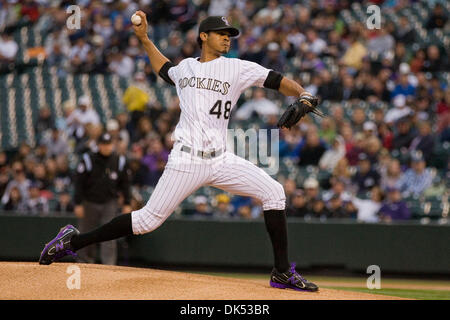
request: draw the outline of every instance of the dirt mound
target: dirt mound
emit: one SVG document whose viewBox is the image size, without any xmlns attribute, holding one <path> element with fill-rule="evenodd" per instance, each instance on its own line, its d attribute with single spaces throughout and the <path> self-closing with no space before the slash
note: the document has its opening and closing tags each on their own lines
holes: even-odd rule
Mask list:
<svg viewBox="0 0 450 320">
<path fill-rule="evenodd" d="M 117 299 L 206 300 L 212 299 L 225 300 L 322 300 L 399 299 L 393 297 L 327 289 L 321 289 L 316 293 L 308 293 L 289 290 L 282 290 L 271 288 L 267 283 L 260 280 L 247 280 L 151 269 L 83 264 L 55 263 L 49 266 L 42 266 L 37 263 L 21 262 L 0 262 L 0 299 Z M 71 266 L 79 267 L 80 289 L 68 289 L 67 283 L 74 285 L 73 278 L 75 273 L 69 271 Z"/>
</svg>

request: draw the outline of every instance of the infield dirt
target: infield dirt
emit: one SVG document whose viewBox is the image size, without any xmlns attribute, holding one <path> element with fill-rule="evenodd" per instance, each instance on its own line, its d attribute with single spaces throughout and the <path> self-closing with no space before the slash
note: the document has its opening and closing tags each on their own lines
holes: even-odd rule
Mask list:
<svg viewBox="0 0 450 320">
<path fill-rule="evenodd" d="M 0 299 L 43 299 L 47 300 L 60 299 L 107 300 L 111 299 L 160 300 L 209 300 L 213 299 L 222 300 L 391 300 L 400 298 L 387 296 L 329 289 L 322 289 L 318 292 L 314 293 L 275 289 L 270 287 L 267 281 L 244 279 L 240 279 L 152 269 L 84 264 L 57 263 L 47 266 L 40 265 L 36 262 L 0 262 Z M 80 269 L 80 289 L 68 289 L 67 280 L 72 275 L 67 272 L 68 267 L 76 264 Z"/>
</svg>

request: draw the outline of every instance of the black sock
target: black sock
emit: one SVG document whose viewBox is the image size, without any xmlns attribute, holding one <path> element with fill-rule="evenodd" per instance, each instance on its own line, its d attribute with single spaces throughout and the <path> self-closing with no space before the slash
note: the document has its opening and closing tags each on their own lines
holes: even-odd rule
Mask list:
<svg viewBox="0 0 450 320">
<path fill-rule="evenodd" d="M 278 272 L 284 272 L 289 269 L 288 252 L 287 227 L 285 211 L 283 210 L 268 210 L 264 212 L 264 216 L 266 228 L 269 234 L 272 244 L 274 256 L 274 266 Z"/>
<path fill-rule="evenodd" d="M 106 224 L 101 226 L 95 230 L 72 237 L 70 241 L 71 246 L 74 250 L 78 250 L 88 245 L 95 243 L 112 240 L 125 236 L 131 235 L 133 234 L 132 227 L 131 218 L 131 214 L 122 214 L 116 217 Z"/>
</svg>

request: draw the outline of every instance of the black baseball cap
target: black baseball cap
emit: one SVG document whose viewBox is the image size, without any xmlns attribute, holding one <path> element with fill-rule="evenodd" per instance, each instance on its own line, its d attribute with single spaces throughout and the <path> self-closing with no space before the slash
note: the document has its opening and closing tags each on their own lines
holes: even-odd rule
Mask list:
<svg viewBox="0 0 450 320">
<path fill-rule="evenodd" d="M 98 140 L 98 143 L 101 144 L 108 144 L 112 143 L 112 138 L 110 134 L 108 133 L 103 133 Z"/>
<path fill-rule="evenodd" d="M 226 17 L 220 16 L 211 16 L 206 18 L 200 23 L 200 24 L 198 33 L 205 32 L 213 31 L 226 30 L 230 32 L 230 37 L 234 37 L 238 36 L 240 32 L 237 28 L 232 27 L 227 20 Z M 198 37 L 198 41 L 201 41 L 199 35 Z"/>
</svg>

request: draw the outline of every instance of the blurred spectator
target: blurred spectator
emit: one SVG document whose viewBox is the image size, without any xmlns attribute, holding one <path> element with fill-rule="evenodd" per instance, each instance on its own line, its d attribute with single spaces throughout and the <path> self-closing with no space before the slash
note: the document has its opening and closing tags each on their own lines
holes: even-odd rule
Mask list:
<svg viewBox="0 0 450 320">
<path fill-rule="evenodd" d="M 141 140 L 141 139 L 145 139 L 152 131 L 153 133 L 153 128 L 152 123 L 149 117 L 145 116 L 144 116 L 140 118 L 139 119 L 136 126 L 136 127 L 132 132 L 133 134 L 131 138 L 131 142 L 137 142 Z"/>
<path fill-rule="evenodd" d="M 378 162 L 378 158 L 382 146 L 380 140 L 375 136 L 369 136 L 366 141 L 364 150 L 370 162 L 374 165 Z"/>
<path fill-rule="evenodd" d="M 374 168 L 373 168 L 369 158 L 364 152 L 359 155 L 358 167 L 357 165 L 357 171 L 353 177 L 352 180 L 355 185 L 357 192 L 360 193 L 366 192 L 379 183 L 380 177 Z"/>
<path fill-rule="evenodd" d="M 199 216 L 212 216 L 212 214 L 209 209 L 207 197 L 203 196 L 198 196 L 194 198 L 195 209 L 193 214 Z"/>
<path fill-rule="evenodd" d="M 366 116 L 363 108 L 357 107 L 352 111 L 352 115 L 351 120 L 352 128 L 357 131 L 363 131 L 363 127 L 365 122 L 366 122 Z"/>
<path fill-rule="evenodd" d="M 365 143 L 364 136 L 361 132 L 360 132 L 355 135 L 354 139 L 354 143 L 349 150 L 346 155 L 347 159 L 348 159 L 349 165 L 353 166 L 357 164 L 359 157 L 360 154 L 364 152 Z"/>
<path fill-rule="evenodd" d="M 149 89 L 146 83 L 145 75 L 141 72 L 139 72 L 135 75 L 133 83 L 126 89 L 122 98 L 122 102 L 124 103 L 128 110 L 131 114 L 131 120 L 133 128 L 135 128 L 137 122 L 147 109 L 147 105 L 150 99 L 149 93 Z"/>
<path fill-rule="evenodd" d="M 435 72 L 448 71 L 449 69 L 449 64 L 448 59 L 442 58 L 441 55 L 439 47 L 435 45 L 430 45 L 427 49 L 427 50 L 426 58 L 423 64 L 423 70 L 426 71 L 431 72 Z"/>
<path fill-rule="evenodd" d="M 264 7 L 257 12 L 256 17 L 269 24 L 277 23 L 282 16 L 282 10 L 278 5 L 278 1 L 276 0 L 269 0 L 267 3 L 267 7 Z"/>
<path fill-rule="evenodd" d="M 412 72 L 416 73 L 422 70 L 426 58 L 426 54 L 424 49 L 420 49 L 415 52 L 413 57 L 410 63 L 411 69 Z"/>
<path fill-rule="evenodd" d="M 39 186 L 39 188 L 43 190 L 48 189 L 49 189 L 50 185 L 50 182 L 46 167 L 43 163 L 36 163 L 33 169 L 32 176 L 32 184 L 35 185 Z"/>
<path fill-rule="evenodd" d="M 382 205 L 384 198 L 384 194 L 378 186 L 374 186 L 370 192 L 370 199 L 361 199 L 356 197 L 352 197 L 351 202 L 356 207 L 357 211 L 357 220 L 364 222 L 378 222 L 379 218 L 378 213 Z"/>
<path fill-rule="evenodd" d="M 344 116 L 345 116 L 343 107 L 339 104 L 333 104 L 332 106 L 332 110 L 331 115 L 333 120 L 335 124 L 335 127 L 338 128 L 338 132 L 340 128 L 341 129 L 345 121 Z"/>
<path fill-rule="evenodd" d="M 5 165 L 1 165 L 0 163 L 0 197 L 3 195 L 6 189 L 7 185 L 9 181 L 8 167 Z M 0 154 L 1 156 L 1 152 Z M 1 204 L 0 206 L 1 208 Z"/>
<path fill-rule="evenodd" d="M 306 35 L 307 41 L 309 45 L 308 50 L 316 55 L 320 55 L 324 51 L 327 46 L 327 44 L 324 40 L 320 38 L 316 31 L 312 28 L 311 28 L 306 31 Z"/>
<path fill-rule="evenodd" d="M 5 202 L 2 201 L 3 206 L 3 210 L 7 211 L 24 212 L 26 211 L 26 204 L 22 197 L 21 193 L 18 187 L 12 187 L 9 192 L 9 195 L 7 201 Z"/>
<path fill-rule="evenodd" d="M 234 115 L 235 119 L 240 120 L 250 119 L 254 112 L 259 117 L 271 115 L 279 115 L 279 107 L 275 103 L 270 100 L 266 98 L 264 89 L 258 88 L 253 91 L 253 99 L 246 101 L 243 105 L 239 107 Z"/>
<path fill-rule="evenodd" d="M 294 192 L 289 206 L 287 206 L 286 213 L 287 217 L 305 217 L 308 213 L 307 204 L 307 200 L 305 196 L 304 191 L 300 189 L 298 189 L 294 191 Z"/>
<path fill-rule="evenodd" d="M 407 170 L 402 177 L 399 182 L 399 186 L 401 191 L 404 196 L 420 196 L 427 188 L 431 186 L 433 175 L 430 169 L 426 168 L 426 163 L 423 157 L 420 153 L 417 153 L 412 156 L 411 163 L 411 168 Z"/>
<path fill-rule="evenodd" d="M 78 107 L 74 110 L 70 114 L 66 120 L 69 129 L 69 133 L 79 140 L 84 136 L 85 132 L 85 126 L 89 123 L 96 125 L 100 124 L 100 119 L 96 111 L 92 107 L 90 98 L 86 96 L 81 96 L 78 101 Z"/>
<path fill-rule="evenodd" d="M 401 167 L 400 164 L 399 160 L 395 159 L 391 159 L 387 167 L 387 170 L 381 174 L 380 187 L 381 185 L 382 190 L 386 190 L 390 188 L 400 188 L 400 183 L 402 175 Z"/>
<path fill-rule="evenodd" d="M 66 138 L 57 127 L 53 127 L 50 134 L 46 137 L 45 136 L 42 142 L 46 147 L 47 149 L 47 156 L 50 157 L 54 157 L 58 155 L 67 155 L 70 151 L 69 147 L 69 143 Z"/>
<path fill-rule="evenodd" d="M 120 139 L 119 132 L 119 124 L 117 120 L 115 119 L 109 119 L 106 124 L 106 132 L 110 134 L 112 138 L 114 145 L 115 143 L 116 147 Z"/>
<path fill-rule="evenodd" d="M 378 135 L 382 143 L 382 147 L 388 150 L 392 150 L 392 145 L 394 137 L 394 136 L 389 126 L 385 123 L 381 123 L 378 128 Z"/>
<path fill-rule="evenodd" d="M 314 200 L 312 204 L 312 209 L 311 214 L 312 212 L 312 217 L 317 218 L 323 220 L 325 220 L 330 217 L 330 213 L 328 209 L 326 208 L 325 203 L 323 200 L 317 199 L 318 200 Z"/>
<path fill-rule="evenodd" d="M 370 84 L 369 83 L 370 89 L 370 93 L 368 97 L 368 99 L 374 100 L 375 101 L 380 101 L 378 100 L 385 101 L 385 102 L 390 101 L 390 92 L 387 87 L 385 82 L 378 78 L 372 78 Z"/>
<path fill-rule="evenodd" d="M 70 193 L 66 190 L 63 191 L 63 192 L 59 194 L 58 199 L 58 201 L 55 208 L 55 211 L 60 213 L 63 214 L 72 214 L 74 211 L 74 206 Z"/>
<path fill-rule="evenodd" d="M 425 26 L 428 29 L 437 29 L 435 28 L 443 29 L 445 26 L 448 19 L 444 11 L 442 4 L 438 3 L 436 3 L 433 9 L 432 13 L 427 22 Z"/>
<path fill-rule="evenodd" d="M 263 217 L 263 213 L 262 202 L 259 200 L 255 198 L 252 198 L 251 201 L 250 213 L 250 217 L 253 219 L 255 219 Z"/>
<path fill-rule="evenodd" d="M 308 210 L 308 212 L 311 212 L 314 201 L 319 200 L 320 198 L 320 193 L 319 182 L 316 178 L 310 177 L 308 178 L 307 178 L 303 184 L 303 188 L 305 191 L 306 202 L 306 206 Z"/>
<path fill-rule="evenodd" d="M 400 190 L 396 188 L 389 188 L 387 191 L 387 199 L 383 203 L 378 213 L 380 220 L 386 222 L 394 221 L 399 220 L 407 220 L 411 218 L 411 213 L 405 202 L 402 200 Z"/>
<path fill-rule="evenodd" d="M 129 167 L 131 172 L 130 177 L 131 184 L 138 187 L 141 187 L 150 185 L 150 175 L 148 166 L 144 164 L 137 158 L 131 158 L 130 161 Z"/>
<path fill-rule="evenodd" d="M 333 119 L 328 117 L 323 119 L 322 120 L 320 126 L 319 134 L 320 138 L 324 140 L 327 144 L 331 145 L 335 139 L 337 133 L 336 132 L 336 127 L 335 123 Z"/>
<path fill-rule="evenodd" d="M 42 187 L 40 183 L 38 182 L 34 182 L 30 185 L 29 190 L 29 197 L 27 201 L 26 202 L 26 208 L 27 212 L 33 215 L 42 214 L 47 214 L 49 211 L 48 200 L 40 195 L 40 191 Z"/>
<path fill-rule="evenodd" d="M 325 170 L 332 172 L 337 164 L 341 159 L 345 157 L 345 147 L 343 139 L 341 136 L 337 136 L 332 143 L 332 148 L 331 148 L 326 151 L 325 152 L 320 159 L 319 164 L 320 169 Z"/>
<path fill-rule="evenodd" d="M 156 186 L 157 183 L 163 172 L 168 159 L 169 151 L 165 150 L 163 145 L 160 139 L 156 138 L 150 139 L 147 151 L 142 160 L 142 163 L 148 167 L 149 171 L 149 185 Z"/>
<path fill-rule="evenodd" d="M 111 54 L 110 60 L 108 68 L 110 72 L 114 73 L 122 77 L 129 78 L 131 78 L 134 71 L 135 67 L 133 60 L 127 55 L 123 54 L 121 51 L 117 50 L 118 51 L 113 51 Z"/>
<path fill-rule="evenodd" d="M 20 199 L 25 202 L 28 200 L 29 194 L 29 188 L 32 182 L 28 179 L 26 177 L 23 165 L 20 161 L 16 161 L 11 165 L 13 178 L 7 185 L 3 195 L 0 202 L 4 205 L 8 203 L 10 196 L 11 190 L 16 187 L 20 193 Z"/>
<path fill-rule="evenodd" d="M 299 127 L 297 126 L 293 127 L 289 130 L 280 130 L 280 134 L 279 151 L 280 158 L 288 157 L 291 156 L 296 147 L 297 146 L 301 143 L 302 137 L 302 132 L 301 132 Z"/>
<path fill-rule="evenodd" d="M 327 207 L 329 211 L 329 217 L 332 218 L 338 218 L 340 219 L 345 218 L 349 219 L 354 218 L 356 218 L 356 212 L 354 208 L 353 207 L 352 202 L 343 202 L 340 196 L 338 195 L 333 195 L 331 199 L 329 201 L 327 205 Z"/>
<path fill-rule="evenodd" d="M 318 88 L 317 95 L 323 100 L 329 100 L 336 101 L 341 99 L 342 90 L 342 86 L 339 79 L 334 79 L 332 75 L 328 70 L 324 69 L 324 70 L 320 71 L 319 78 L 320 76 L 320 83 Z"/>
<path fill-rule="evenodd" d="M 197 14 L 194 5 L 191 1 L 185 0 L 176 0 L 169 6 L 170 16 L 171 19 L 179 24 L 179 27 L 182 32 L 185 32 L 191 28 L 196 24 L 196 16 Z"/>
<path fill-rule="evenodd" d="M 330 187 L 331 185 L 333 180 L 339 180 L 344 181 L 344 182 L 346 186 L 350 186 L 351 182 L 351 173 L 349 163 L 346 157 L 342 158 L 338 161 L 337 162 L 332 173 L 332 176 L 330 180 Z"/>
<path fill-rule="evenodd" d="M 332 181 L 332 185 L 331 189 L 325 192 L 324 193 L 322 197 L 325 202 L 329 202 L 334 196 L 336 196 L 340 197 L 343 202 L 347 202 L 351 199 L 351 195 L 349 191 L 347 191 L 345 180 L 335 179 Z"/>
<path fill-rule="evenodd" d="M 399 95 L 404 95 L 407 99 L 409 95 L 410 96 L 414 97 L 416 94 L 416 88 L 410 83 L 408 78 L 408 74 L 402 73 L 401 73 L 398 80 L 396 85 L 393 90 L 391 94 L 392 98 L 394 98 Z M 397 104 L 396 107 L 398 107 Z"/>
<path fill-rule="evenodd" d="M 367 42 L 367 50 L 372 54 L 381 55 L 389 52 L 394 49 L 395 41 L 393 35 L 389 34 L 387 28 L 383 27 L 385 28 L 375 29 L 374 34 Z"/>
<path fill-rule="evenodd" d="M 297 189 L 296 181 L 293 179 L 289 179 L 289 178 L 284 181 L 283 185 L 286 198 L 286 204 L 287 206 L 291 204 L 294 193 Z"/>
<path fill-rule="evenodd" d="M 368 51 L 366 47 L 358 40 L 356 35 L 352 34 L 349 37 L 349 42 L 350 44 L 348 48 L 345 52 L 341 60 L 342 64 L 345 66 L 350 67 L 358 71 L 362 66 L 363 58 L 367 55 Z"/>
<path fill-rule="evenodd" d="M 244 219 L 251 219 L 251 206 L 250 204 L 246 204 L 241 206 L 237 209 L 237 216 Z"/>
<path fill-rule="evenodd" d="M 412 153 L 420 150 L 423 155 L 426 162 L 428 162 L 432 159 L 433 155 L 435 139 L 432 134 L 432 130 L 431 126 L 429 122 L 424 121 L 424 122 L 419 123 L 419 135 L 414 138 L 411 143 L 408 150 Z"/>
<path fill-rule="evenodd" d="M 375 123 L 371 121 L 365 121 L 363 125 L 363 133 L 366 139 L 369 139 L 374 136 L 377 135 L 377 127 Z"/>
<path fill-rule="evenodd" d="M 299 158 L 298 166 L 302 166 L 313 165 L 318 165 L 320 159 L 326 150 L 325 144 L 320 138 L 316 130 L 309 130 L 305 137 L 300 144 L 294 151 L 294 152 Z"/>
<path fill-rule="evenodd" d="M 70 54 L 69 52 L 70 64 L 71 68 L 74 72 L 78 70 L 78 68 L 81 68 L 83 64 L 87 61 L 88 56 L 91 46 L 86 42 L 86 38 L 81 37 L 76 40 L 75 44 L 71 49 Z"/>
<path fill-rule="evenodd" d="M 40 14 L 39 9 L 39 5 L 37 1 L 31 0 L 25 0 L 24 2 L 23 0 L 19 10 L 23 20 L 25 21 L 36 22 L 39 18 Z"/>
<path fill-rule="evenodd" d="M 128 113 L 124 112 L 120 113 L 116 116 L 119 128 L 119 139 L 123 141 L 127 146 L 129 146 L 131 139 L 129 131 L 127 128 L 128 118 Z"/>
<path fill-rule="evenodd" d="M 267 48 L 267 52 L 261 63 L 261 65 L 269 69 L 279 72 L 284 72 L 284 70 L 286 63 L 285 58 L 281 55 L 280 50 L 278 43 L 274 42 L 272 42 L 268 44 Z"/>
<path fill-rule="evenodd" d="M 322 61 L 317 55 L 316 53 L 309 49 L 305 54 L 302 60 L 302 65 L 301 63 L 300 69 L 301 71 L 306 72 L 312 73 L 315 72 L 319 72 L 325 69 L 325 65 Z M 318 85 L 320 85 L 319 82 Z"/>
<path fill-rule="evenodd" d="M 47 131 L 54 127 L 55 123 L 50 109 L 47 105 L 40 107 L 39 112 L 39 114 L 36 125 L 36 134 L 38 138 L 39 139 L 43 137 Z"/>
<path fill-rule="evenodd" d="M 399 26 L 395 31 L 394 36 L 397 41 L 404 43 L 411 43 L 413 42 L 415 37 L 413 28 L 407 16 L 401 16 L 399 19 Z"/>
<path fill-rule="evenodd" d="M 335 194 L 328 200 L 327 207 L 329 211 L 329 216 L 333 218 L 344 218 L 345 216 L 345 211 L 344 204 L 341 199 L 339 195 Z"/>
<path fill-rule="evenodd" d="M 73 174 L 69 166 L 69 163 L 67 157 L 63 155 L 58 155 L 56 158 L 56 171 L 54 181 L 53 179 L 54 188 L 56 192 L 60 192 L 68 188 L 71 184 L 73 179 Z"/>
<path fill-rule="evenodd" d="M 0 36 L 0 72 L 12 71 L 10 64 L 14 61 L 19 48 L 17 43 L 13 39 L 10 34 L 1 31 Z"/>
<path fill-rule="evenodd" d="M 408 149 L 412 141 L 416 135 L 416 134 L 412 127 L 411 121 L 409 117 L 403 117 L 398 120 L 396 124 L 397 128 L 397 135 L 396 133 L 393 139 L 393 149 L 400 150 L 405 149 L 405 151 Z"/>
<path fill-rule="evenodd" d="M 216 196 L 215 201 L 216 205 L 214 209 L 213 213 L 215 217 L 224 217 L 222 218 L 230 217 L 233 209 L 231 205 L 230 204 L 230 198 L 228 195 L 224 194 L 220 194 Z"/>
<path fill-rule="evenodd" d="M 89 151 L 96 152 L 98 151 L 97 140 L 100 136 L 102 134 L 103 128 L 101 124 L 95 125 L 91 123 L 87 123 L 84 127 L 85 132 L 83 136 L 76 145 L 74 152 L 77 154 L 82 154 Z"/>
</svg>

